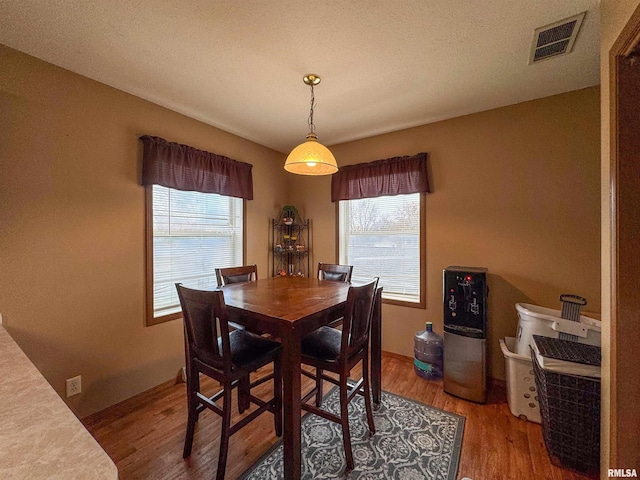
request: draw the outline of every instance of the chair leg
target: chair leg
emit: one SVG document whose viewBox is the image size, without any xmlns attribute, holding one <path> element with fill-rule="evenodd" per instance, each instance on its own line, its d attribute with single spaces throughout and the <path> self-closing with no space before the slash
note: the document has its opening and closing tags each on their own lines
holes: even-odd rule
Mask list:
<svg viewBox="0 0 640 480">
<path fill-rule="evenodd" d="M 351 445 L 348 411 L 348 403 L 347 392 L 348 394 L 347 377 L 345 374 L 340 374 L 340 411 L 341 422 L 345 455 L 347 465 L 346 470 L 348 472 L 354 469 L 354 463 Z"/>
<path fill-rule="evenodd" d="M 283 421 L 282 398 L 283 393 L 282 378 L 282 357 L 278 356 L 274 361 L 274 426 L 277 437 L 281 437 L 283 433 Z"/>
<path fill-rule="evenodd" d="M 185 441 L 183 449 L 183 458 L 188 458 L 191 454 L 194 435 L 195 427 L 195 418 L 193 421 L 190 414 L 189 416 L 187 426 L 187 430 L 185 438 Z"/>
<path fill-rule="evenodd" d="M 321 407 L 323 395 L 323 380 L 321 376 L 323 371 L 318 367 L 316 370 L 316 405 L 317 407 Z"/>
<path fill-rule="evenodd" d="M 222 423 L 221 435 L 216 480 L 224 480 L 225 474 L 228 451 L 230 431 L 232 400 L 232 391 L 231 382 L 226 382 L 224 386 L 223 402 Z"/>
<path fill-rule="evenodd" d="M 190 374 L 187 379 L 187 395 L 188 411 L 187 428 L 183 452 L 183 458 L 186 458 L 190 456 L 192 449 L 195 427 L 198 417 L 197 407 L 199 403 L 196 394 L 198 390 L 198 377 L 199 373 L 193 367 Z"/>
<path fill-rule="evenodd" d="M 242 413 L 250 407 L 250 374 L 247 374 L 246 376 L 239 379 L 238 388 L 238 407 L 239 413 Z"/>
<path fill-rule="evenodd" d="M 375 426 L 374 422 L 369 378 L 369 369 L 368 352 L 366 352 L 363 361 L 363 383 L 362 387 L 364 390 L 364 394 L 365 406 L 368 424 L 371 435 L 375 434 Z"/>
</svg>

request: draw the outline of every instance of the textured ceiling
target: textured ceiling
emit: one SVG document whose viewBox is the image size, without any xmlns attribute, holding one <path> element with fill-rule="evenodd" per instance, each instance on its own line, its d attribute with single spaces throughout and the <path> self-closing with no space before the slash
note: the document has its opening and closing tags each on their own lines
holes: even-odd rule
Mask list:
<svg viewBox="0 0 640 480">
<path fill-rule="evenodd" d="M 301 80 L 305 73 L 318 73 L 323 80 L 315 90 L 316 103 L 314 121 L 319 139 L 326 146 L 599 84 L 599 0 L 353 0 L 349 1 L 251 0 L 206 1 L 202 0 L 4 0 L 0 2 L 0 43 L 285 153 L 305 139 L 311 91 Z M 588 11 L 572 53 L 529 65 L 528 58 L 535 29 L 584 11 Z"/>
</svg>

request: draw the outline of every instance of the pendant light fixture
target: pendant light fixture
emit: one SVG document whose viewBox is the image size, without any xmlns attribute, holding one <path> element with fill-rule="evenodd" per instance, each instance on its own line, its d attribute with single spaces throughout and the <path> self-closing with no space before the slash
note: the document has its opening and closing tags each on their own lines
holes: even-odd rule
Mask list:
<svg viewBox="0 0 640 480">
<path fill-rule="evenodd" d="M 338 171 L 337 163 L 333 155 L 328 148 L 318 142 L 313 121 L 314 105 L 315 100 L 314 93 L 314 86 L 319 84 L 321 80 L 319 76 L 314 74 L 308 74 L 303 77 L 304 83 L 310 86 L 311 92 L 311 108 L 308 122 L 309 126 L 309 132 L 306 137 L 306 141 L 294 148 L 288 156 L 284 165 L 284 169 L 292 173 L 304 175 L 323 175 L 332 174 Z"/>
</svg>

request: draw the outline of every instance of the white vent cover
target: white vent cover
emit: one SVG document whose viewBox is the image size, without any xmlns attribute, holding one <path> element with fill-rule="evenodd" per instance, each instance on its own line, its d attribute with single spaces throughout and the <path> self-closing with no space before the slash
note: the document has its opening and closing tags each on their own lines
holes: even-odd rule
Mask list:
<svg viewBox="0 0 640 480">
<path fill-rule="evenodd" d="M 530 55 L 529 64 L 533 64 L 546 59 L 570 53 L 572 49 L 586 12 L 583 12 L 577 15 L 537 29 L 535 31 Z"/>
</svg>

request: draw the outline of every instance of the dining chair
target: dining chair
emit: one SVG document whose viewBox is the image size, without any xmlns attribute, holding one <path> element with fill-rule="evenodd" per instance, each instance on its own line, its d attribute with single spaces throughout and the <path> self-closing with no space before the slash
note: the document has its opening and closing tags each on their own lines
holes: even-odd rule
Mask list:
<svg viewBox="0 0 640 480">
<path fill-rule="evenodd" d="M 372 409 L 369 379 L 369 339 L 375 295 L 379 278 L 374 280 L 361 286 L 350 286 L 348 293 L 345 308 L 342 331 L 328 326 L 319 328 L 303 338 L 301 344 L 301 363 L 315 368 L 315 374 L 302 369 L 303 374 L 315 380 L 316 384 L 314 389 L 302 398 L 302 409 L 342 425 L 342 429 L 347 471 L 354 469 L 354 463 L 351 445 L 348 412 L 348 404 L 358 393 L 364 396 L 367 421 L 371 435 L 375 433 Z M 339 386 L 340 416 L 334 415 L 321 408 L 322 379 Z M 350 371 L 362 361 L 362 376 L 355 384 L 349 381 Z M 338 380 L 327 375 L 325 371 L 338 374 Z M 316 399 L 315 406 L 308 402 L 315 394 Z"/>
<path fill-rule="evenodd" d="M 235 267 L 221 268 L 215 268 L 218 287 L 221 287 L 228 284 L 255 281 L 257 280 L 257 265 L 253 264 L 254 265 L 248 265 Z"/>
<path fill-rule="evenodd" d="M 281 344 L 244 330 L 230 331 L 228 323 L 223 290 L 205 291 L 189 289 L 178 283 L 176 285 L 184 319 L 188 412 L 187 428 L 182 458 L 190 457 L 196 424 L 200 413 L 206 409 L 210 409 L 222 417 L 222 424 L 217 473 L 217 480 L 224 479 L 230 436 L 238 431 L 264 412 L 269 411 L 274 414 L 275 431 L 277 436 L 282 436 L 282 407 Z M 267 402 L 248 393 L 248 400 L 259 407 L 234 424 L 231 424 L 231 406 L 232 390 L 239 385 L 241 379 L 248 378 L 250 373 L 273 362 L 274 366 L 274 374 L 265 376 L 248 386 L 252 388 L 274 378 L 274 397 Z M 220 382 L 222 389 L 211 397 L 200 391 L 200 373 Z M 217 403 L 222 397 L 222 407 Z"/>
<path fill-rule="evenodd" d="M 353 270 L 353 265 L 328 264 L 327 263 L 319 262 L 318 267 L 318 279 L 350 283 Z M 322 379 L 320 378 L 317 382 L 317 401 L 318 406 L 321 402 L 322 398 Z M 331 321 L 327 326 L 334 327 L 339 327 L 342 323 L 344 318 L 340 317 Z"/>
<path fill-rule="evenodd" d="M 257 280 L 257 265 L 247 265 L 234 267 L 220 268 L 215 269 L 218 287 L 222 287 L 226 285 L 248 282 Z M 250 384 L 248 376 L 240 380 L 238 399 L 238 404 L 239 412 L 243 413 L 250 405 L 248 396 L 250 388 Z M 232 329 L 245 329 L 241 324 L 230 322 Z"/>
<path fill-rule="evenodd" d="M 326 280 L 339 281 L 348 283 L 351 282 L 353 267 L 352 265 L 348 265 L 330 264 L 320 262 L 318 265 L 318 278 L 322 280 Z"/>
<path fill-rule="evenodd" d="M 215 269 L 218 287 L 223 287 L 226 285 L 249 282 L 257 280 L 257 265 L 247 265 L 234 267 L 220 268 Z M 239 412 L 243 413 L 250 405 L 248 396 L 250 388 L 249 377 L 240 379 L 238 399 L 238 404 Z M 231 322 L 232 329 L 245 329 L 241 324 Z"/>
</svg>

